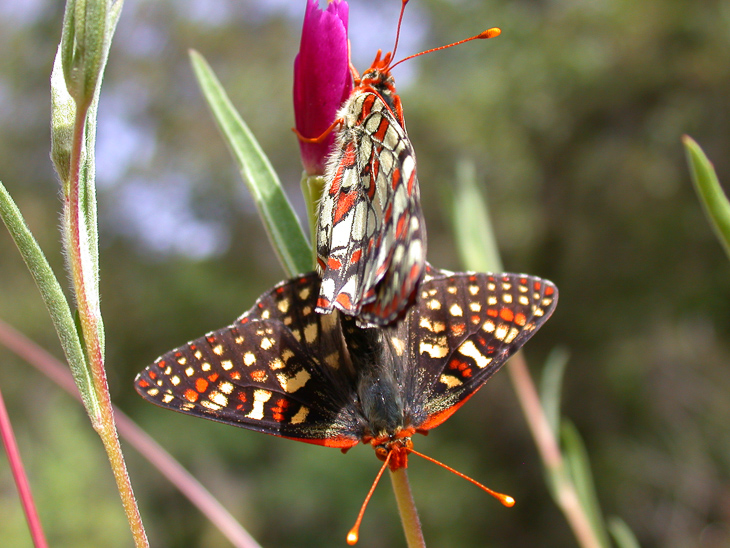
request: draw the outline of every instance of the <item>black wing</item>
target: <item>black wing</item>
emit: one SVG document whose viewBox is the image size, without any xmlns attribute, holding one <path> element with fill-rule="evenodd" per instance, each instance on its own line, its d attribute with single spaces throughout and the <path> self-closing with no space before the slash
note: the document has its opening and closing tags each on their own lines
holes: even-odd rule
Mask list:
<svg viewBox="0 0 730 548">
<path fill-rule="evenodd" d="M 544 323 L 551 315 L 557 303 L 558 289 L 550 282 L 537 277 L 522 274 L 446 273 L 430 267 L 429 275 L 420 286 L 418 299 L 403 323 L 392 330 L 394 338 L 406 342 L 408 357 L 404 362 L 409 369 L 403 377 L 407 380 L 404 389 L 406 402 L 414 402 L 408 412 L 415 426 L 424 431 L 439 425 L 482 386 Z"/>
<path fill-rule="evenodd" d="M 155 404 L 181 412 L 265 433 L 333 447 L 351 447 L 360 441 L 362 420 L 355 406 L 353 370 L 344 342 L 337 314 L 324 316 L 314 312 L 319 288 L 319 278 L 314 272 L 302 277 L 284 282 L 263 295 L 251 309 L 230 326 L 208 334 L 162 356 L 137 376 L 135 386 L 140 395 Z"/>
</svg>

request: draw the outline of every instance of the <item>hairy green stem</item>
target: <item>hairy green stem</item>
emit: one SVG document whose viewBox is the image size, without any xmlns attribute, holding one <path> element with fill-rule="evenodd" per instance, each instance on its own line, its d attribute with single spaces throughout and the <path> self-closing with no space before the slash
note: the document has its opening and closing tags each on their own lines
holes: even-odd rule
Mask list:
<svg viewBox="0 0 730 548">
<path fill-rule="evenodd" d="M 92 425 L 100 436 L 108 456 L 136 546 L 140 548 L 147 548 L 149 545 L 136 502 L 117 435 L 105 369 L 102 345 L 99 335 L 100 322 L 98 304 L 98 296 L 95 291 L 89 291 L 93 272 L 87 272 L 93 264 L 89 261 L 86 219 L 82 213 L 80 194 L 82 162 L 87 110 L 78 109 L 75 118 L 69 175 L 70 179 L 65 197 L 66 239 L 67 253 L 86 354 L 99 404 L 99 412 L 97 416 L 92 416 Z"/>
</svg>

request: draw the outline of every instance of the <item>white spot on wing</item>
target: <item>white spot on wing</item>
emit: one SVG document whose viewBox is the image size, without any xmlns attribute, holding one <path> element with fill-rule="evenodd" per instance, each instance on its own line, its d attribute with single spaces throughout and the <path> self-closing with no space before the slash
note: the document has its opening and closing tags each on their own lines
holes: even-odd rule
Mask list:
<svg viewBox="0 0 730 548">
<path fill-rule="evenodd" d="M 311 377 L 308 371 L 301 369 L 292 377 L 288 376 L 284 373 L 278 373 L 276 376 L 280 384 L 285 391 L 289 393 L 295 392 L 305 385 L 306 383 Z"/>
<path fill-rule="evenodd" d="M 253 406 L 250 412 L 244 416 L 255 420 L 259 420 L 263 419 L 264 413 L 264 404 L 269 401 L 272 395 L 270 391 L 260 389 L 256 389 L 253 394 L 254 398 Z"/>
<path fill-rule="evenodd" d="M 482 353 L 475 345 L 472 340 L 468 340 L 459 347 L 459 352 L 463 355 L 472 358 L 476 364 L 479 368 L 483 368 L 487 366 L 492 360 L 482 354 Z"/>
</svg>

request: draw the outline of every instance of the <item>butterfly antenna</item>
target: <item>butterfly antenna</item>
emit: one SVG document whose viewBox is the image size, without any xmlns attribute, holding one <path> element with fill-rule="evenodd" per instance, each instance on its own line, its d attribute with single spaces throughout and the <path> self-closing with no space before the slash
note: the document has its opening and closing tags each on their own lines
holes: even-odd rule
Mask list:
<svg viewBox="0 0 730 548">
<path fill-rule="evenodd" d="M 397 28 L 396 38 L 392 53 L 391 59 L 394 58 L 398 46 L 401 28 L 401 25 L 404 13 L 405 8 L 409 0 L 402 0 L 402 4 L 399 17 Z"/>
<path fill-rule="evenodd" d="M 430 457 L 411 449 L 408 451 L 433 463 L 438 465 L 475 485 L 494 497 L 507 507 L 512 507 L 515 503 L 515 499 L 511 496 L 496 492 L 488 488 L 482 484 L 460 472 Z"/>
<path fill-rule="evenodd" d="M 389 67 L 391 69 L 403 62 L 419 56 L 456 46 L 473 40 L 494 38 L 501 34 L 501 29 L 495 27 L 486 30 L 472 37 L 446 45 L 431 49 L 415 54 L 409 56 L 400 60 Z"/>
<path fill-rule="evenodd" d="M 349 545 L 355 545 L 359 539 L 359 528 L 364 515 L 365 510 L 373 494 L 375 489 L 385 470 L 393 452 L 389 452 L 370 489 L 362 505 L 356 521 L 354 525 L 347 535 L 346 540 Z"/>
</svg>

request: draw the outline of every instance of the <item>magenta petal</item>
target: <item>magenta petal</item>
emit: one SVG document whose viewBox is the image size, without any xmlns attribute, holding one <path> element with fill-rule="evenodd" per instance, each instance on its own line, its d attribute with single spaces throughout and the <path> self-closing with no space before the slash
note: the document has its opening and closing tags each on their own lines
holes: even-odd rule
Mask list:
<svg viewBox="0 0 730 548">
<path fill-rule="evenodd" d="M 317 0 L 307 0 L 300 49 L 294 63 L 294 82 L 293 91 L 296 128 L 303 137 L 314 138 L 323 134 L 335 119 L 336 112 L 350 94 L 353 85 L 349 70 L 347 32 L 349 8 L 345 1 L 336 0 L 328 4 L 326 10 L 320 10 Z M 330 135 L 320 143 L 308 143 L 300 142 L 302 161 L 306 172 L 311 175 L 321 175 L 324 171 L 325 160 L 334 139 L 334 133 Z"/>
</svg>

